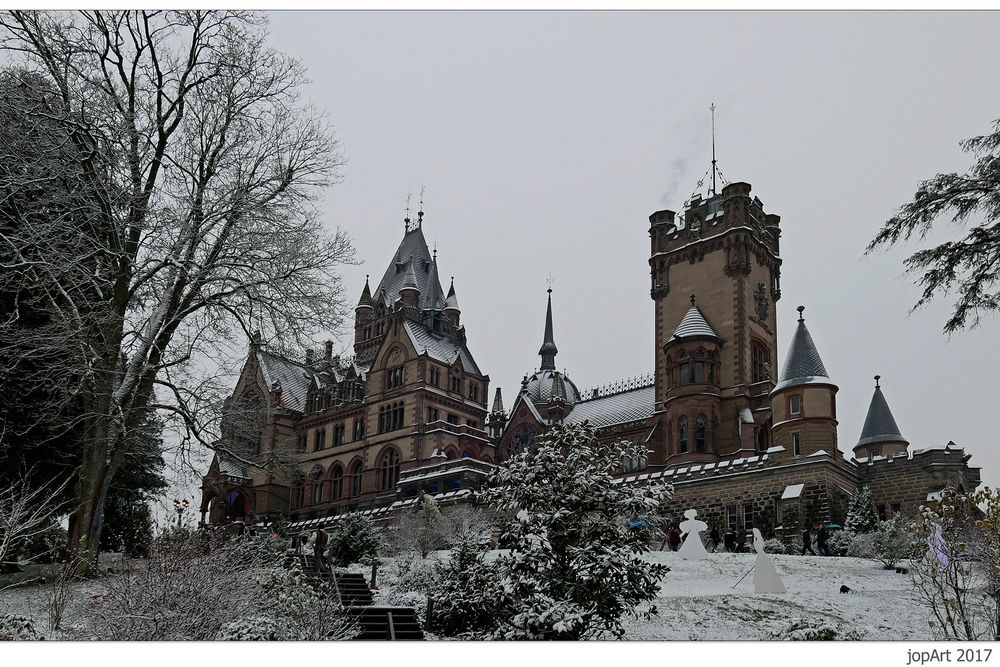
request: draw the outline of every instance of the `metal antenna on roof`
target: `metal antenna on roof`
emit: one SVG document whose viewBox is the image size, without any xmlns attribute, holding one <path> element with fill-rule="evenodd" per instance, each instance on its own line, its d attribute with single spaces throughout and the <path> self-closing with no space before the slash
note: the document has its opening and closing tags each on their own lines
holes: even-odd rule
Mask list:
<svg viewBox="0 0 1000 667">
<path fill-rule="evenodd" d="M 714 102 L 710 106 L 712 121 L 712 196 L 716 196 L 716 179 L 717 165 L 715 139 L 715 110 L 716 106 Z"/>
<path fill-rule="evenodd" d="M 424 212 L 423 213 L 424 196 L 425 186 L 421 187 L 420 195 L 418 215 L 418 219 L 417 223 L 418 227 L 422 225 L 422 219 Z"/>
</svg>

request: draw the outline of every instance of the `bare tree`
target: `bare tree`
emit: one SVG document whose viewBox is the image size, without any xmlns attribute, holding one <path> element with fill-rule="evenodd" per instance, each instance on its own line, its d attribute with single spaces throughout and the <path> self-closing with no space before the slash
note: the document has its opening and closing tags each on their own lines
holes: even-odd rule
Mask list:
<svg viewBox="0 0 1000 667">
<path fill-rule="evenodd" d="M 40 355 L 56 347 L 70 357 L 65 372 L 80 400 L 81 459 L 70 539 L 76 552 L 96 556 L 107 490 L 128 449 L 129 436 L 150 409 L 167 411 L 180 421 L 189 437 L 209 446 L 215 439 L 210 431 L 219 404 L 205 390 L 198 368 L 227 365 L 237 331 L 301 345 L 316 331 L 336 328 L 346 310 L 337 266 L 354 259 L 350 241 L 343 232 L 327 233 L 313 209 L 319 189 L 335 180 L 342 158 L 322 116 L 301 103 L 297 94 L 305 76 L 298 62 L 267 47 L 265 22 L 257 15 L 224 11 L 92 11 L 72 15 L 13 11 L 0 15 L 3 48 L 48 89 L 28 117 L 38 145 L 52 149 L 31 154 L 33 161 L 2 173 L 1 189 L 18 204 L 7 208 L 12 223 L 0 226 L 0 288 L 16 286 L 37 297 L 53 316 L 45 336 L 13 326 L 0 327 L 0 337 L 35 337 L 30 347 Z M 52 201 L 23 196 L 29 189 L 48 193 Z"/>
<path fill-rule="evenodd" d="M 22 480 L 0 489 L 0 565 L 11 560 L 17 547 L 23 542 L 46 532 L 52 524 L 54 518 L 61 514 L 58 499 L 64 487 L 52 484 L 35 488 L 31 487 L 26 475 Z"/>
</svg>

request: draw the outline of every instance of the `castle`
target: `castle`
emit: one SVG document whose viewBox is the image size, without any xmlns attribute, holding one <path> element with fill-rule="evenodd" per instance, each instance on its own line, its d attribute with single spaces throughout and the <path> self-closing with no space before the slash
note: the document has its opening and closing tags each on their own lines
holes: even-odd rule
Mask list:
<svg viewBox="0 0 1000 667">
<path fill-rule="evenodd" d="M 347 512 L 364 512 L 376 518 L 413 503 L 421 491 L 447 502 L 462 502 L 504 458 L 531 446 L 535 437 L 557 424 L 589 422 L 603 439 L 641 441 L 649 452 L 645 459 L 621 461 L 625 483 L 665 480 L 674 485 L 673 507 L 695 507 L 709 524 L 742 532 L 758 527 L 766 534 L 792 533 L 818 521 L 844 522 L 850 497 L 864 485 L 871 486 L 879 515 L 909 514 L 948 485 L 968 492 L 980 484 L 979 469 L 969 465 L 970 456 L 952 443 L 913 450 L 897 426 L 877 379 L 861 438 L 846 458 L 838 446 L 837 391 L 806 326 L 803 307 L 780 370 L 775 303 L 780 297 L 780 216 L 768 214 L 748 183 L 736 182 L 689 201 L 682 215 L 664 209 L 649 216 L 651 296 L 654 303 L 655 363 L 651 376 L 581 392 L 566 372 L 557 370 L 551 287 L 549 291 L 538 370 L 526 376 L 508 412 L 498 389 L 488 410 L 489 380 L 469 350 L 453 283 L 446 296 L 440 283 L 436 253 L 429 253 L 422 231 L 423 213 L 405 223 L 403 238 L 374 293 L 366 281 L 356 309 L 353 359 L 334 358 L 330 342 L 322 356 L 309 351 L 302 361 L 281 357 L 254 340 L 236 387 L 224 409 L 222 442 L 202 485 L 202 517 L 211 524 L 244 517 L 288 517 L 301 528 L 328 525 Z"/>
</svg>

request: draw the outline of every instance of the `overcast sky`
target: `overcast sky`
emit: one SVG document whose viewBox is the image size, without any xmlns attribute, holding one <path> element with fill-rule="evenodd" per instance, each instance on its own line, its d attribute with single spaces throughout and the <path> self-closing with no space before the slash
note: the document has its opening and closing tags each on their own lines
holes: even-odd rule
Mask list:
<svg viewBox="0 0 1000 667">
<path fill-rule="evenodd" d="M 322 209 L 326 223 L 349 231 L 365 264 L 344 271 L 351 299 L 358 298 L 367 272 L 377 281 L 402 237 L 405 195 L 426 186 L 424 233 L 437 244 L 443 284 L 453 275 L 472 353 L 511 406 L 523 374 L 538 366 L 548 274 L 552 273 L 557 362 L 581 388 L 652 371 L 654 359 L 653 303 L 649 297 L 648 214 L 663 207 L 680 211 L 710 163 L 710 103 L 716 102 L 719 168 L 730 181 L 749 181 L 768 211 L 782 216 L 782 297 L 778 304 L 780 365 L 800 306 L 838 392 L 841 449 L 848 455 L 861 430 L 877 373 L 902 432 L 915 448 L 955 443 L 965 446 L 991 486 L 1000 482 L 1000 458 L 992 429 L 1000 367 L 1000 320 L 987 318 L 980 329 L 948 338 L 941 333 L 950 301 L 907 315 L 919 294 L 901 263 L 916 245 L 865 258 L 865 244 L 922 179 L 970 164 L 957 141 L 986 132 L 1000 113 L 996 65 L 1000 60 L 1000 13 L 776 12 L 281 12 L 272 14 L 272 44 L 304 61 L 312 81 L 303 96 L 328 112 L 348 159 L 342 183 L 330 189 Z"/>
</svg>

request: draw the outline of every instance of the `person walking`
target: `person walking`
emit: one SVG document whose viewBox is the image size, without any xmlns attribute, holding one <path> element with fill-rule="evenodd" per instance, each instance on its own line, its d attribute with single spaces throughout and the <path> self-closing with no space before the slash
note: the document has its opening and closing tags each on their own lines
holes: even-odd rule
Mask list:
<svg viewBox="0 0 1000 667">
<path fill-rule="evenodd" d="M 827 544 L 829 533 L 826 523 L 820 525 L 817 535 L 817 546 L 820 556 L 829 556 L 829 550 Z"/>
<path fill-rule="evenodd" d="M 807 524 L 804 529 L 802 534 L 803 544 L 801 555 L 805 555 L 807 551 L 811 554 L 815 556 L 816 554 L 812 547 L 812 542 L 811 537 L 810 528 Z"/>
<path fill-rule="evenodd" d="M 731 553 L 735 551 L 736 541 L 735 535 L 731 529 L 726 531 L 724 538 L 724 548 L 726 551 Z"/>
<path fill-rule="evenodd" d="M 325 553 L 328 542 L 328 535 L 324 530 L 317 528 L 313 541 L 313 550 L 316 566 L 318 570 L 322 571 L 326 570 Z"/>
<path fill-rule="evenodd" d="M 720 540 L 720 535 L 717 527 L 714 525 L 710 533 L 710 538 L 712 545 L 712 550 L 713 552 L 717 550 Z"/>
<path fill-rule="evenodd" d="M 668 543 L 672 551 L 676 551 L 679 549 L 681 542 L 681 533 L 679 527 L 675 525 L 668 534 L 667 539 L 668 539 Z"/>
</svg>

